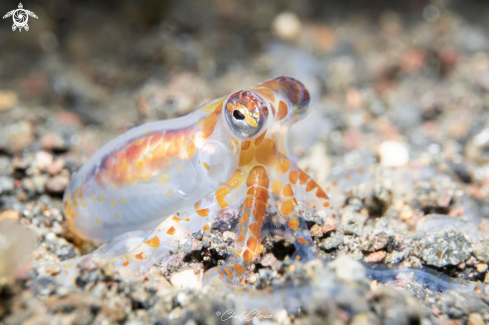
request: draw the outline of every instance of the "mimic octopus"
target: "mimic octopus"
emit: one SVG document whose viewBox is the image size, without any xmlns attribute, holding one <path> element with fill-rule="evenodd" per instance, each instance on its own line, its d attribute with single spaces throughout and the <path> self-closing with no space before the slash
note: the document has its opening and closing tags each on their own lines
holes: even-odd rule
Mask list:
<svg viewBox="0 0 489 325">
<path fill-rule="evenodd" d="M 316 258 L 316 249 L 303 216 L 304 207 L 311 208 L 325 220 L 333 216 L 328 194 L 307 174 L 288 158 L 287 135 L 290 126 L 304 117 L 310 109 L 310 94 L 303 84 L 294 78 L 281 76 L 202 105 L 199 109 L 187 116 L 145 124 L 130 130 L 107 143 L 92 156 L 73 177 L 64 196 L 64 210 L 69 227 L 82 238 L 99 243 L 110 241 L 90 255 L 109 262 L 120 275 L 143 275 L 152 266 L 168 258 L 171 248 L 196 231 L 209 232 L 212 222 L 221 212 L 231 209 L 239 215 L 235 242 L 224 265 L 213 267 L 204 274 L 204 281 L 211 283 L 238 284 L 262 250 L 261 242 L 268 233 L 280 235 L 295 246 L 294 259 L 305 261 Z M 64 273 L 74 279 L 74 261 L 64 261 Z"/>
</svg>

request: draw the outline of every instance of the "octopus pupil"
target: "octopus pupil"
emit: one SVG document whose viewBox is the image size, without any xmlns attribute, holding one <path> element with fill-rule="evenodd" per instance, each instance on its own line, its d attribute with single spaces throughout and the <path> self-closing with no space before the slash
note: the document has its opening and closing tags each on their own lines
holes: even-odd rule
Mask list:
<svg viewBox="0 0 489 325">
<path fill-rule="evenodd" d="M 234 110 L 233 112 L 233 116 L 234 118 L 239 120 L 243 120 L 245 119 L 245 115 L 241 112 L 238 110 Z"/>
</svg>

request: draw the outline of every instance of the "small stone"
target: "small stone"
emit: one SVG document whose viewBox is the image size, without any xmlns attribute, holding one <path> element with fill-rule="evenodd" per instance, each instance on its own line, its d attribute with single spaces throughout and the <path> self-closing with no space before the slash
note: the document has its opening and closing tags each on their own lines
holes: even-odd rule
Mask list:
<svg viewBox="0 0 489 325">
<path fill-rule="evenodd" d="M 322 24 L 315 24 L 313 25 L 304 26 L 309 30 L 313 32 L 312 33 L 314 40 L 314 46 L 323 51 L 328 52 L 334 49 L 337 45 L 337 41 L 336 30 L 333 29 Z"/>
<path fill-rule="evenodd" d="M 77 126 L 77 127 L 82 125 L 81 119 L 80 118 L 76 113 L 65 110 L 63 110 L 56 115 L 56 119 L 59 124 L 64 125 Z"/>
<path fill-rule="evenodd" d="M 472 140 L 467 144 L 466 152 L 468 157 L 480 163 L 488 163 L 489 159 L 486 148 L 488 147 L 489 143 L 489 128 L 484 128 L 481 132 L 474 136 Z"/>
<path fill-rule="evenodd" d="M 476 265 L 477 270 L 479 273 L 483 273 L 487 271 L 488 267 L 489 266 L 485 263 L 480 263 Z"/>
<path fill-rule="evenodd" d="M 170 281 L 173 287 L 181 289 L 200 289 L 202 286 L 202 272 L 195 273 L 193 269 L 189 269 L 172 274 Z"/>
<path fill-rule="evenodd" d="M 23 171 L 28 168 L 31 164 L 32 160 L 27 156 L 21 158 L 19 157 L 15 157 L 12 162 L 12 166 L 15 171 Z"/>
<path fill-rule="evenodd" d="M 310 230 L 310 233 L 312 237 L 322 237 L 323 235 L 322 227 L 316 224 L 312 226 Z"/>
<path fill-rule="evenodd" d="M 382 166 L 387 167 L 399 167 L 407 165 L 409 161 L 409 154 L 406 146 L 402 143 L 394 141 L 385 141 L 380 145 L 379 150 L 380 162 Z"/>
<path fill-rule="evenodd" d="M 41 138 L 40 143 L 40 144 L 43 149 L 52 151 L 55 150 L 61 150 L 63 151 L 68 149 L 67 146 L 66 141 L 59 135 L 53 132 L 49 132 Z"/>
<path fill-rule="evenodd" d="M 404 258 L 406 254 L 406 251 L 399 251 L 393 250 L 392 252 L 388 253 L 384 262 L 393 264 L 400 263 Z"/>
<path fill-rule="evenodd" d="M 378 251 L 386 247 L 388 242 L 388 236 L 385 232 L 381 232 L 381 233 L 374 235 L 367 235 L 367 236 L 361 248 L 364 251 L 371 252 Z"/>
<path fill-rule="evenodd" d="M 336 223 L 335 219 L 331 218 L 326 220 L 323 226 L 322 232 L 325 233 L 329 232 L 336 229 Z"/>
<path fill-rule="evenodd" d="M 465 261 L 465 264 L 469 266 L 473 266 L 477 263 L 477 259 L 473 256 L 469 256 L 471 257 L 469 259 Z"/>
<path fill-rule="evenodd" d="M 193 238 L 189 238 L 185 243 L 183 246 L 183 251 L 188 254 L 189 253 L 196 251 L 200 251 L 202 248 L 202 242 L 197 240 Z"/>
<path fill-rule="evenodd" d="M 489 246 L 487 242 L 482 242 L 484 243 L 479 243 L 473 247 L 473 252 L 476 257 L 481 261 L 486 262 L 484 263 L 489 263 Z"/>
<path fill-rule="evenodd" d="M 418 236 L 413 243 L 412 254 L 422 258 L 427 264 L 439 267 L 447 265 L 457 265 L 467 260 L 471 255 L 471 244 L 462 233 L 458 233 L 454 231 L 430 231 Z"/>
<path fill-rule="evenodd" d="M 19 217 L 19 212 L 14 210 L 6 210 L 8 211 L 1 212 L 0 215 L 0 220 L 6 219 L 13 220 L 17 220 Z"/>
<path fill-rule="evenodd" d="M 47 234 L 46 233 L 45 240 L 48 242 L 54 243 L 56 242 L 57 238 L 56 234 L 55 234 L 51 232 Z"/>
<path fill-rule="evenodd" d="M 485 323 L 482 317 L 479 313 L 471 313 L 469 316 L 468 320 L 468 324 L 471 325 L 484 325 Z"/>
<path fill-rule="evenodd" d="M 437 317 L 439 317 L 442 313 L 439 309 L 435 308 L 432 309 L 432 314 Z"/>
<path fill-rule="evenodd" d="M 186 254 L 182 252 L 171 255 L 170 257 L 166 262 L 166 267 L 169 269 L 174 269 L 179 268 L 182 266 L 184 258 L 185 258 Z"/>
<path fill-rule="evenodd" d="M 344 234 L 349 235 L 361 236 L 363 231 L 363 229 L 366 219 L 363 215 L 349 211 L 347 211 L 343 214 L 342 218 Z"/>
<path fill-rule="evenodd" d="M 447 291 L 441 294 L 439 298 L 437 303 L 437 307 L 445 314 L 452 318 L 460 318 L 463 316 L 469 315 L 473 313 L 477 313 L 484 314 L 489 312 L 489 307 L 481 295 L 469 289 L 454 289 L 456 290 Z"/>
<path fill-rule="evenodd" d="M 350 325 L 374 325 L 381 324 L 381 323 L 376 314 L 372 312 L 365 312 L 367 313 L 358 314 L 354 316 L 351 320 Z"/>
<path fill-rule="evenodd" d="M 13 153 L 20 153 L 24 149 L 30 145 L 31 145 L 34 140 L 33 127 L 30 122 L 24 121 L 19 122 L 11 125 L 7 128 L 0 128 L 0 144 L 5 138 L 6 142 L 6 149 Z M 6 134 L 4 133 L 6 130 Z"/>
<path fill-rule="evenodd" d="M 236 233 L 229 231 L 224 231 L 222 235 L 223 240 L 228 241 L 228 240 L 233 241 L 237 240 L 236 239 Z"/>
<path fill-rule="evenodd" d="M 335 260 L 328 264 L 328 267 L 334 270 L 337 277 L 343 280 L 352 281 L 360 281 L 364 279 L 366 275 L 365 269 L 361 263 L 355 260 L 350 257 L 344 255 L 339 257 Z"/>
<path fill-rule="evenodd" d="M 17 105 L 18 101 L 18 94 L 12 91 L 0 91 L 0 111 L 3 111 L 8 110 L 12 108 Z"/>
<path fill-rule="evenodd" d="M 63 193 L 66 188 L 69 182 L 69 180 L 66 176 L 58 175 L 53 177 L 52 177 L 47 181 L 46 186 L 46 190 L 51 193 Z"/>
<path fill-rule="evenodd" d="M 263 256 L 260 261 L 260 264 L 265 267 L 272 266 L 277 260 L 277 258 L 272 254 L 274 253 L 268 253 Z"/>
<path fill-rule="evenodd" d="M 59 174 L 62 170 L 64 166 L 64 161 L 60 159 L 59 159 L 55 161 L 49 166 L 48 166 L 47 170 L 50 175 L 54 175 Z"/>
<path fill-rule="evenodd" d="M 332 232 L 331 236 L 326 238 L 321 241 L 318 245 L 319 248 L 327 251 L 337 247 L 344 242 L 344 234 L 338 231 L 334 231 L 336 232 Z"/>
<path fill-rule="evenodd" d="M 407 205 L 402 208 L 402 209 L 399 216 L 400 216 L 401 219 L 405 221 L 409 219 L 413 216 L 413 209 L 409 206 Z"/>
<path fill-rule="evenodd" d="M 450 319 L 446 319 L 448 320 L 444 320 L 440 321 L 440 325 L 462 325 L 462 323 L 458 320 Z"/>
<path fill-rule="evenodd" d="M 15 186 L 14 180 L 12 179 L 13 178 L 0 176 L 0 194 L 2 193 L 9 192 L 13 190 Z"/>
<path fill-rule="evenodd" d="M 48 176 L 44 174 L 40 174 L 42 175 L 36 175 L 31 177 L 25 178 L 24 179 L 22 183 L 22 188 L 29 191 L 34 191 L 39 193 L 43 192 L 45 187 L 48 180 Z"/>
<path fill-rule="evenodd" d="M 295 13 L 291 12 L 282 12 L 273 20 L 272 24 L 272 28 L 276 35 L 280 38 L 284 40 L 291 41 L 296 40 L 301 33 L 302 25 L 299 19 Z"/>
<path fill-rule="evenodd" d="M 282 309 L 275 313 L 274 317 L 278 324 L 286 324 L 290 323 L 287 311 L 286 309 Z"/>
<path fill-rule="evenodd" d="M 427 59 L 427 55 L 425 51 L 422 49 L 415 48 L 408 51 L 402 56 L 400 64 L 401 69 L 405 71 L 411 71 L 416 70 L 422 67 L 425 63 Z"/>
<path fill-rule="evenodd" d="M 40 151 L 36 153 L 34 161 L 35 166 L 40 170 L 44 171 L 48 169 L 48 167 L 52 164 L 54 160 L 52 155 L 49 153 L 45 151 Z"/>
<path fill-rule="evenodd" d="M 56 289 L 56 284 L 54 279 L 50 277 L 43 276 L 34 280 L 32 285 L 30 289 L 34 294 L 38 295 L 47 296 L 54 292 Z"/>
<path fill-rule="evenodd" d="M 384 251 L 378 251 L 372 253 L 367 257 L 367 261 L 373 263 L 379 263 L 385 258 L 386 254 L 386 252 Z"/>
</svg>

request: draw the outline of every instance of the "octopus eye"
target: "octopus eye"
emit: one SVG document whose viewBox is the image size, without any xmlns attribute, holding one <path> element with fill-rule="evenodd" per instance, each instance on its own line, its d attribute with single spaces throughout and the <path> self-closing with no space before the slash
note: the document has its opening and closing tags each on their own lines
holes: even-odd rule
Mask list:
<svg viewBox="0 0 489 325">
<path fill-rule="evenodd" d="M 250 139 L 260 134 L 266 122 L 268 115 L 268 107 L 264 100 L 255 93 L 250 91 L 239 91 L 230 95 L 224 103 L 225 108 L 223 111 L 228 127 L 235 137 L 242 139 Z"/>
</svg>

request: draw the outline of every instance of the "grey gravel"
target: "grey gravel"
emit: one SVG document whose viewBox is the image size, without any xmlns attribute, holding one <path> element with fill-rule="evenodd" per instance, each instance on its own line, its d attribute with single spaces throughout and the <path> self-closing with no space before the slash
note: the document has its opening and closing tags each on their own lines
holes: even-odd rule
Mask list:
<svg viewBox="0 0 489 325">
<path fill-rule="evenodd" d="M 447 265 L 456 265 L 467 260 L 471 256 L 472 250 L 470 242 L 465 237 L 463 233 L 457 233 L 454 231 L 435 231 L 431 232 L 427 232 L 415 238 L 413 244 L 413 248 L 417 253 L 414 254 L 422 259 L 429 265 L 440 267 Z"/>
</svg>

